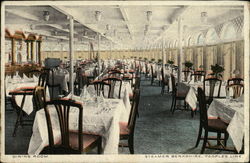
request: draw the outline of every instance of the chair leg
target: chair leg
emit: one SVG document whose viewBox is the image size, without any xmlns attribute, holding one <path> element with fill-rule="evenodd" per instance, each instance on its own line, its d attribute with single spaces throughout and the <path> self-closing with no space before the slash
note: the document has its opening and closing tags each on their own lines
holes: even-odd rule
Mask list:
<svg viewBox="0 0 250 163">
<path fill-rule="evenodd" d="M 202 125 L 200 123 L 199 130 L 199 131 L 196 143 L 195 147 L 197 147 L 200 141 L 202 133 Z"/>
<path fill-rule="evenodd" d="M 102 138 L 100 138 L 100 141 L 97 148 L 98 148 L 97 151 L 98 149 L 98 154 L 101 154 L 102 152 Z"/>
<path fill-rule="evenodd" d="M 165 86 L 166 85 L 162 84 L 162 88 L 161 92 L 162 96 L 164 94 Z"/>
<path fill-rule="evenodd" d="M 202 154 L 203 154 L 206 146 L 208 136 L 208 132 L 209 131 L 205 130 L 205 134 L 202 148 L 201 153 Z"/>
<path fill-rule="evenodd" d="M 221 133 L 219 131 L 217 134 L 217 145 L 220 145 Z"/>
<path fill-rule="evenodd" d="M 175 98 L 172 110 L 172 113 L 173 115 L 176 107 L 176 100 Z"/>
<path fill-rule="evenodd" d="M 133 136 L 129 138 L 128 141 L 129 148 L 130 154 L 134 154 L 134 147 Z"/>
<path fill-rule="evenodd" d="M 175 100 L 173 96 L 172 98 L 172 102 L 170 110 L 172 113 L 174 101 Z"/>
<path fill-rule="evenodd" d="M 152 76 L 151 81 L 151 85 L 153 85 L 154 79 Z"/>
</svg>

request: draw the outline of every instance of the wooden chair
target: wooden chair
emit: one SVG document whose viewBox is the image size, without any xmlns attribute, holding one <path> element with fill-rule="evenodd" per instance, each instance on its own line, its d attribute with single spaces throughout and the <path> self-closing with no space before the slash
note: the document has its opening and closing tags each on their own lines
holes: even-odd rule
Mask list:
<svg viewBox="0 0 250 163">
<path fill-rule="evenodd" d="M 227 85 L 236 84 L 244 84 L 244 79 L 240 78 L 230 78 L 232 79 L 228 79 L 227 84 Z"/>
<path fill-rule="evenodd" d="M 81 68 L 77 68 L 76 73 L 76 77 L 74 83 L 74 87 L 75 93 L 76 95 L 80 95 L 81 91 L 81 89 L 82 89 L 84 84 L 83 79 L 83 74 L 82 76 L 83 70 Z"/>
<path fill-rule="evenodd" d="M 55 92 L 56 88 L 58 89 L 59 93 L 60 96 L 62 93 L 61 85 L 59 84 L 55 84 L 55 79 L 54 75 L 55 76 L 54 74 L 56 69 L 54 68 L 50 68 L 52 69 L 47 69 L 47 71 L 46 71 L 48 76 L 47 79 L 47 85 L 49 89 L 50 91 L 51 89 L 51 94 L 50 98 L 52 99 L 59 98 L 55 96 Z"/>
<path fill-rule="evenodd" d="M 188 77 L 191 73 L 191 71 L 187 70 L 183 70 L 182 72 L 184 76 L 184 81 L 187 82 L 188 82 Z"/>
<path fill-rule="evenodd" d="M 162 86 L 161 93 L 163 96 L 165 89 L 166 85 L 168 88 L 168 93 L 169 91 L 169 79 L 167 78 L 165 78 L 164 72 L 162 68 L 161 72 L 162 80 L 161 82 Z"/>
<path fill-rule="evenodd" d="M 122 82 L 122 79 L 114 77 L 109 77 L 104 79 L 101 81 L 106 82 L 111 85 L 110 96 L 109 98 L 114 98 L 113 96 L 115 95 L 113 94 L 116 86 L 118 82 L 119 86 L 118 95 L 119 100 L 121 97 Z"/>
<path fill-rule="evenodd" d="M 208 89 L 208 96 L 206 96 L 206 101 L 208 105 L 209 103 L 209 106 L 212 102 L 214 97 L 219 98 L 220 96 L 220 92 L 221 88 L 222 80 L 221 80 L 217 78 L 208 78 L 204 80 L 203 85 L 203 89 L 205 93 L 206 91 L 206 86 L 210 87 Z M 215 88 L 218 87 L 217 90 L 217 92 L 215 92 Z"/>
<path fill-rule="evenodd" d="M 139 103 L 140 99 L 140 90 L 135 90 L 134 94 L 134 98 L 132 106 L 130 113 L 129 119 L 128 123 L 119 122 L 120 128 L 120 140 L 128 140 L 128 143 L 121 143 L 120 141 L 119 146 L 122 147 L 128 147 L 131 154 L 134 154 L 134 133 L 136 121 L 136 115 L 138 112 Z"/>
<path fill-rule="evenodd" d="M 45 105 L 44 109 L 46 118 L 48 133 L 49 142 L 49 146 L 43 148 L 43 149 L 40 154 L 51 154 L 55 155 L 60 154 L 81 154 L 89 151 L 96 147 L 98 147 L 98 154 L 101 154 L 101 143 L 102 141 L 101 136 L 83 134 L 83 109 L 82 104 L 76 102 L 72 100 L 67 100 L 62 99 L 58 100 L 53 100 L 45 103 Z M 60 133 L 61 137 L 60 141 L 56 141 L 55 142 L 53 134 L 54 136 L 51 120 L 49 109 L 50 111 L 51 109 L 55 109 L 58 117 L 58 119 L 60 126 Z M 73 131 L 70 131 L 69 126 L 70 117 L 69 115 L 70 111 L 72 108 L 76 108 L 79 110 L 78 121 L 78 130 L 77 132 Z M 39 91 L 35 93 L 37 93 L 37 98 L 41 98 Z M 50 106 L 54 106 L 55 107 L 50 107 Z M 43 101 L 42 99 L 39 101 Z"/>
<path fill-rule="evenodd" d="M 151 65 L 151 85 L 153 85 L 155 77 L 156 79 L 157 77 L 157 76 L 153 68 L 153 65 Z"/>
<path fill-rule="evenodd" d="M 207 148 L 215 149 L 219 150 L 226 149 L 227 140 L 229 136 L 226 129 L 227 129 L 228 124 L 219 119 L 208 119 L 207 111 L 207 107 L 205 94 L 202 88 L 198 88 L 198 98 L 200 113 L 200 123 L 198 136 L 195 147 L 197 147 L 201 139 L 203 139 L 203 143 L 201 151 L 201 154 L 203 154 L 206 147 Z M 217 137 L 215 138 L 211 137 L 207 137 L 209 132 L 213 132 L 217 133 Z M 209 140 L 217 140 L 217 146 L 211 146 L 209 142 L 207 141 Z M 205 130 L 205 134 L 203 138 L 201 137 L 203 128 Z M 221 138 L 221 134 L 223 133 L 224 134 L 224 138 Z M 208 143 L 209 143 L 209 146 L 205 145 Z M 220 145 L 223 148 L 219 148 Z M 223 139 L 224 143 L 221 142 Z"/>
<path fill-rule="evenodd" d="M 188 92 L 184 90 L 178 90 L 176 85 L 175 78 L 173 74 L 171 74 L 172 88 L 172 103 L 170 111 L 171 111 L 173 115 L 174 113 L 174 112 L 176 109 L 176 102 L 177 100 L 184 101 L 184 107 L 185 111 L 187 107 L 185 100 L 186 96 Z M 178 108 L 180 109 L 178 110 L 184 110 L 182 109 Z"/>
<path fill-rule="evenodd" d="M 105 91 L 106 89 L 103 88 L 105 87 L 109 88 L 107 89 L 108 91 L 108 98 L 111 98 L 111 84 L 107 83 L 108 82 L 101 81 L 97 80 L 99 81 L 95 81 L 90 84 L 90 85 L 94 85 L 94 88 L 96 92 L 97 97 L 98 96 L 102 95 L 100 94 L 103 93 L 103 96 L 107 94 Z"/>
<path fill-rule="evenodd" d="M 34 117 L 29 116 L 28 114 L 23 111 L 23 107 L 25 102 L 26 96 L 34 96 L 34 91 L 36 87 L 32 87 L 29 86 L 25 87 L 21 87 L 9 92 L 9 95 L 11 95 L 11 104 L 15 111 L 16 111 L 17 117 L 13 133 L 13 137 L 16 136 L 16 133 L 19 125 L 24 126 L 28 126 L 33 125 Z M 46 85 L 47 73 L 41 73 L 39 77 L 38 86 L 45 87 L 46 89 Z M 18 106 L 16 100 L 16 96 L 23 96 L 22 101 L 20 106 Z M 35 106 L 34 104 L 35 109 L 34 110 L 36 113 L 37 109 L 36 104 Z"/>
<path fill-rule="evenodd" d="M 242 84 L 230 84 L 232 85 L 228 85 L 226 88 L 228 91 L 229 93 L 231 89 L 233 92 L 233 97 L 234 99 L 240 97 L 244 92 L 244 85 Z"/>
<path fill-rule="evenodd" d="M 191 79 L 194 78 L 194 81 L 197 82 L 202 80 L 202 76 L 204 80 L 205 78 L 205 73 L 204 73 L 195 72 L 191 74 Z"/>
</svg>

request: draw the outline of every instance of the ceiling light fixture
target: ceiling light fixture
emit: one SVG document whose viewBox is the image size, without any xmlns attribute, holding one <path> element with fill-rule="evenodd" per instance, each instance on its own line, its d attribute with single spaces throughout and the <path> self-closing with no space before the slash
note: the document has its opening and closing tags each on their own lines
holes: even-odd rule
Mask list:
<svg viewBox="0 0 250 163">
<path fill-rule="evenodd" d="M 95 11 L 95 17 L 96 21 L 100 21 L 101 19 L 101 12 L 99 11 Z"/>
<path fill-rule="evenodd" d="M 45 21 L 48 21 L 50 17 L 49 11 L 44 11 L 43 13 L 43 17 Z"/>
<path fill-rule="evenodd" d="M 201 22 L 203 23 L 207 23 L 207 12 L 201 12 Z"/>
<path fill-rule="evenodd" d="M 150 21 L 152 20 L 152 11 L 148 11 L 146 12 L 147 16 L 147 20 Z"/>
</svg>

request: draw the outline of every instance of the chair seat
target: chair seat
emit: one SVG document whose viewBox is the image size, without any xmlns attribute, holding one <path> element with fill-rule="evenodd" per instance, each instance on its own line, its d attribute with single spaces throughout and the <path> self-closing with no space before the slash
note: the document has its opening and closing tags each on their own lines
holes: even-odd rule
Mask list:
<svg viewBox="0 0 250 163">
<path fill-rule="evenodd" d="M 53 147 L 49 147 L 49 146 L 44 147 L 44 148 L 40 154 L 81 154 L 81 151 L 77 150 L 78 148 L 78 133 L 76 132 L 70 132 L 69 139 L 70 137 L 70 147 L 65 147 L 61 145 L 60 146 L 61 142 L 60 140 L 55 140 L 55 144 L 57 144 Z M 94 135 L 90 135 L 84 134 L 83 137 L 83 149 L 85 149 L 87 148 L 97 141 L 100 136 Z"/>
<path fill-rule="evenodd" d="M 127 127 L 128 123 L 126 122 L 119 122 L 120 130 L 120 135 L 129 135 L 130 132 L 128 128 Z"/>
<path fill-rule="evenodd" d="M 216 131 L 222 132 L 226 132 L 226 131 L 228 124 L 224 122 L 220 119 L 208 119 L 208 130 L 211 131 L 218 132 Z"/>
<path fill-rule="evenodd" d="M 176 97 L 181 97 L 185 98 L 188 92 L 184 91 L 177 90 L 179 91 L 176 92 Z"/>
<path fill-rule="evenodd" d="M 60 146 L 50 147 L 48 146 L 44 148 L 40 154 L 54 154 L 52 155 L 61 154 L 81 154 L 81 151 L 76 150 L 66 147 Z"/>
<path fill-rule="evenodd" d="M 95 135 L 91 135 L 83 134 L 83 149 L 84 149 L 90 146 L 98 140 L 99 137 L 100 139 L 100 136 Z M 78 133 L 74 132 L 70 132 L 70 146 L 74 149 L 78 149 Z"/>
</svg>

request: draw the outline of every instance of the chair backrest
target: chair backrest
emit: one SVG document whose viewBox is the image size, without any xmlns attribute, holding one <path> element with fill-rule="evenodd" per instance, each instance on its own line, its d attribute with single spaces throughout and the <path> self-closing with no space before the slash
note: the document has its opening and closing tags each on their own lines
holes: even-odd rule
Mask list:
<svg viewBox="0 0 250 163">
<path fill-rule="evenodd" d="M 228 86 L 232 84 L 243 84 L 244 83 L 244 79 L 240 78 L 230 78 L 232 79 L 228 79 L 227 84 Z"/>
<path fill-rule="evenodd" d="M 135 85 L 134 90 L 139 89 L 140 89 L 140 80 L 141 78 L 140 77 L 136 77 L 135 80 Z"/>
<path fill-rule="evenodd" d="M 135 132 L 134 131 L 134 129 L 136 121 L 136 116 L 138 112 L 138 110 L 140 99 L 140 90 L 138 89 L 137 88 L 134 92 L 132 105 L 131 108 L 130 114 L 128 122 L 128 126 L 127 126 L 131 133 Z"/>
<path fill-rule="evenodd" d="M 79 110 L 78 121 L 78 150 L 81 151 L 82 151 L 83 146 L 82 131 L 83 130 L 82 128 L 83 108 L 81 103 L 78 103 L 73 100 L 65 99 L 61 99 L 59 100 L 54 100 L 47 102 L 46 101 L 46 105 L 45 109 L 44 107 L 47 124 L 49 141 L 49 145 L 50 147 L 54 147 L 54 141 L 53 130 L 51 121 L 50 112 L 49 110 L 54 109 L 55 109 L 57 114 L 60 127 L 61 139 L 61 146 L 71 149 L 70 145 L 69 136 L 69 118 L 70 110 L 73 108 L 75 108 Z"/>
<path fill-rule="evenodd" d="M 46 72 L 43 72 L 39 75 L 38 86 L 45 87 L 46 87 L 47 82 L 47 78 L 48 76 Z"/>
<path fill-rule="evenodd" d="M 94 81 L 89 85 L 94 85 L 94 88 L 96 92 L 97 96 L 100 96 L 101 93 L 103 93 L 103 97 L 106 93 L 103 91 L 105 91 L 104 87 L 108 87 L 108 98 L 112 97 L 111 96 L 111 84 L 108 83 L 103 81 L 97 80 L 99 81 Z"/>
<path fill-rule="evenodd" d="M 172 94 L 175 95 L 175 94 L 177 90 L 176 91 L 177 87 L 176 89 L 176 83 L 175 78 L 173 74 L 169 75 L 171 76 L 171 80 L 172 90 Z"/>
<path fill-rule="evenodd" d="M 216 97 L 220 97 L 220 92 L 221 88 L 222 80 L 221 80 L 217 78 L 206 78 L 208 79 L 204 79 L 203 85 L 203 89 L 205 93 L 206 91 L 206 86 L 209 86 L 208 90 L 209 90 L 208 94 L 209 98 L 213 99 L 211 98 Z M 215 88 L 218 87 L 217 90 L 217 92 L 215 92 Z"/>
<path fill-rule="evenodd" d="M 202 88 L 199 87 L 198 90 L 198 97 L 197 95 L 198 99 L 200 112 L 200 124 L 205 128 L 207 128 L 208 124 L 207 108 L 206 105 L 207 107 L 206 102 L 205 93 L 202 89 Z"/>
<path fill-rule="evenodd" d="M 182 72 L 184 76 L 184 81 L 187 82 L 188 78 L 189 74 L 190 76 L 191 71 L 187 70 L 183 70 Z"/>
<path fill-rule="evenodd" d="M 232 85 L 228 85 L 226 89 L 228 89 L 229 93 L 230 92 L 230 88 L 233 92 L 233 98 L 237 98 L 241 96 L 244 92 L 244 85 L 242 84 L 230 84 Z"/>
<path fill-rule="evenodd" d="M 46 94 L 45 87 L 40 86 L 36 86 L 33 93 L 34 103 L 37 111 L 38 110 L 43 109 L 45 107 L 46 99 Z"/>
<path fill-rule="evenodd" d="M 58 88 L 59 90 L 59 94 L 61 94 L 61 85 L 59 84 L 55 84 L 55 74 L 54 74 L 56 70 L 56 68 L 51 68 L 46 70 L 47 74 L 47 80 L 46 82 L 49 89 L 50 87 L 51 91 L 51 99 L 52 99 L 56 98 L 54 96 L 55 92 L 55 88 Z"/>
<path fill-rule="evenodd" d="M 152 77 L 156 75 L 152 64 L 151 65 L 151 73 Z"/>
<path fill-rule="evenodd" d="M 118 98 L 121 98 L 121 94 L 122 84 L 122 79 L 114 77 L 108 77 L 110 78 L 106 78 L 101 81 L 106 82 L 111 85 L 111 89 L 114 90 L 116 85 L 117 85 L 118 82 L 119 86 L 119 89 Z M 113 97 L 113 93 L 111 93 L 110 96 Z"/>
<path fill-rule="evenodd" d="M 191 74 L 191 80 L 193 76 L 194 77 L 194 81 L 197 82 L 197 81 L 201 81 L 202 77 L 203 77 L 204 80 L 205 78 L 205 74 L 203 73 L 198 73 L 194 72 L 196 73 Z"/>
</svg>

